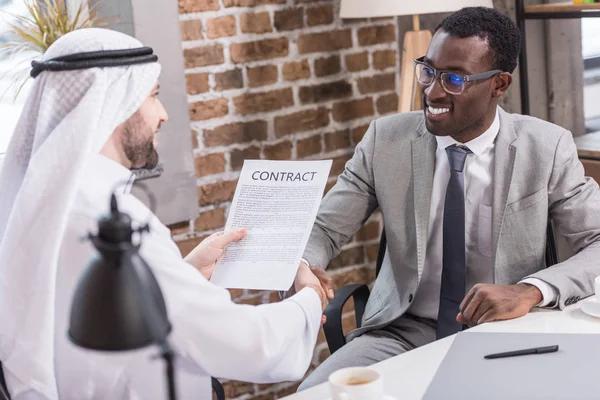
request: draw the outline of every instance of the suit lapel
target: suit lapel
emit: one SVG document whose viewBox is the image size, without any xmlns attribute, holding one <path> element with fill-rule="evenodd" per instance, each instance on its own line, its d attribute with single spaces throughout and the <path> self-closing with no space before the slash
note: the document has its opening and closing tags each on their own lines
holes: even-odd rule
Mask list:
<svg viewBox="0 0 600 400">
<path fill-rule="evenodd" d="M 429 216 L 435 163 L 436 142 L 432 134 L 428 133 L 422 123 L 419 127 L 419 136 L 413 139 L 411 143 L 412 147 L 412 171 L 413 175 L 414 203 L 415 223 L 417 242 L 418 276 L 420 282 L 424 266 L 428 233 Z"/>
<path fill-rule="evenodd" d="M 494 152 L 493 193 L 492 226 L 492 252 L 495 262 L 499 239 L 502 228 L 509 193 L 513 175 L 516 152 L 516 147 L 513 142 L 516 138 L 510 115 L 501 109 L 499 109 L 500 123 L 500 130 L 496 142 Z"/>
</svg>

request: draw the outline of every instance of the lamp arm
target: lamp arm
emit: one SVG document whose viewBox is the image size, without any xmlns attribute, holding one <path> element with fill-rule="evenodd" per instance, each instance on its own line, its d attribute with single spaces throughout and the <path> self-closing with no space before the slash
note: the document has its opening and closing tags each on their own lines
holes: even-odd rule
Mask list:
<svg viewBox="0 0 600 400">
<path fill-rule="evenodd" d="M 132 281 L 135 282 L 136 294 L 141 301 L 141 306 L 145 322 L 160 349 L 160 356 L 164 359 L 166 371 L 168 388 L 168 400 L 177 400 L 175 387 L 174 360 L 174 353 L 170 344 L 166 337 L 162 336 L 155 318 L 155 313 L 151 308 L 151 304 L 154 304 L 154 300 L 148 296 L 148 292 L 144 288 L 138 271 L 139 265 L 139 259 L 134 258 L 131 264 L 133 268 L 129 269 L 132 274 Z"/>
</svg>

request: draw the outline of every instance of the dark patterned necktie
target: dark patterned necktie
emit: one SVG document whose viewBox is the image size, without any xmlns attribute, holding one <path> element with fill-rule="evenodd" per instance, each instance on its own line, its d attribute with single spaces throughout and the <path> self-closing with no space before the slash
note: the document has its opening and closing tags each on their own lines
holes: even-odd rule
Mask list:
<svg viewBox="0 0 600 400">
<path fill-rule="evenodd" d="M 464 176 L 463 171 L 467 155 L 472 152 L 466 148 L 454 145 L 446 148 L 451 173 L 445 197 L 443 220 L 443 244 L 442 275 L 436 337 L 440 339 L 458 332 L 462 329 L 462 325 L 456 321 L 456 317 L 459 312 L 459 306 L 466 294 L 466 265 L 465 242 L 465 212 L 464 189 Z"/>
</svg>

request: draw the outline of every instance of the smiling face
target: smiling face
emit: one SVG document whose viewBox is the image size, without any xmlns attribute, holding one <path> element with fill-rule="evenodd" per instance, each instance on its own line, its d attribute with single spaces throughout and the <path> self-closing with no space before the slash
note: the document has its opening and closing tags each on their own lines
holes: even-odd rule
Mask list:
<svg viewBox="0 0 600 400">
<path fill-rule="evenodd" d="M 508 89 L 512 79 L 511 75 L 505 71 L 488 79 L 465 83 L 465 89 L 461 95 L 449 95 L 442 87 L 438 78 L 428 86 L 420 85 L 427 128 L 429 132 L 437 136 L 452 136 L 455 140 L 465 143 L 482 134 L 493 122 L 495 115 L 498 98 Z M 426 64 L 442 72 L 451 72 L 463 75 L 470 75 L 489 71 L 497 68 L 492 63 L 487 40 L 476 36 L 462 38 L 450 35 L 441 28 L 433 37 L 424 60 Z"/>
</svg>

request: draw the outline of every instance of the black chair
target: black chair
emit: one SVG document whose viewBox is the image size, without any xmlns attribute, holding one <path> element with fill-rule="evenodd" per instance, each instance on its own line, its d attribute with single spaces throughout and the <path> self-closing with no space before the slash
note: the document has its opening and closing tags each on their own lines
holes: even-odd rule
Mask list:
<svg viewBox="0 0 600 400">
<path fill-rule="evenodd" d="M 367 284 L 352 284 L 343 287 L 336 292 L 334 298 L 329 303 L 324 312 L 327 322 L 323 325 L 323 329 L 331 355 L 347 343 L 342 328 L 342 310 L 347 301 L 352 297 L 354 300 L 355 313 L 357 328 L 361 327 L 362 319 L 370 292 Z M 556 246 L 553 225 L 549 219 L 547 227 L 547 235 L 545 256 L 547 268 L 548 267 L 558 263 L 558 254 Z M 384 228 L 381 235 L 376 266 L 376 277 L 379 273 L 383 262 L 387 244 L 386 239 L 385 230 Z"/>
<path fill-rule="evenodd" d="M 10 400 L 10 397 L 6 383 L 1 362 L 0 363 L 0 400 Z"/>
<path fill-rule="evenodd" d="M 10 400 L 10 396 L 7 388 L 4 376 L 2 367 L 2 363 L 0 361 L 0 400 Z M 218 400 L 225 400 L 225 395 L 224 390 L 222 386 L 218 380 L 214 378 L 211 378 L 212 388 L 215 393 Z"/>
<path fill-rule="evenodd" d="M 219 381 L 215 378 L 211 378 L 212 384 L 212 388 L 216 395 L 217 399 L 218 400 L 225 400 L 225 393 L 223 388 Z"/>
</svg>

